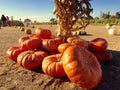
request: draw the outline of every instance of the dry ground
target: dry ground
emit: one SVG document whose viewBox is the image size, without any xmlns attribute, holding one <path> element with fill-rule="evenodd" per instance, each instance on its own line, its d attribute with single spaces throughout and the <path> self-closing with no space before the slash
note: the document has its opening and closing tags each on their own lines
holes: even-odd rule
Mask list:
<svg viewBox="0 0 120 90">
<path fill-rule="evenodd" d="M 84 90 L 71 83 L 67 77 L 59 78 L 54 78 L 44 74 L 40 68 L 33 70 L 28 70 L 21 67 L 16 64 L 17 63 L 11 60 L 6 57 L 6 50 L 10 47 L 16 45 L 18 45 L 18 40 L 21 36 L 26 35 L 24 32 L 20 31 L 16 28 L 12 27 L 2 27 L 4 28 L 0 29 L 0 90 Z M 120 90 L 120 35 L 108 35 L 107 31 L 105 27 L 106 26 L 88 26 L 86 30 L 88 34 L 89 35 L 84 36 L 80 36 L 84 39 L 87 40 L 91 40 L 95 38 L 100 37 L 104 38 L 108 41 L 109 45 L 108 49 L 111 50 L 111 51 L 113 55 L 113 61 L 105 65 L 102 65 L 103 75 L 103 77 L 101 83 L 95 88 L 91 90 Z M 38 27 L 48 28 L 52 30 L 54 30 L 58 27 L 56 26 L 52 26 L 52 27 L 48 25 L 43 25 L 39 26 L 36 26 L 36 28 Z M 31 28 L 33 33 L 34 33 L 35 29 L 35 28 L 33 29 Z M 30 27 L 26 27 L 29 28 L 30 28 Z M 119 26 L 118 28 L 120 28 Z"/>
</svg>

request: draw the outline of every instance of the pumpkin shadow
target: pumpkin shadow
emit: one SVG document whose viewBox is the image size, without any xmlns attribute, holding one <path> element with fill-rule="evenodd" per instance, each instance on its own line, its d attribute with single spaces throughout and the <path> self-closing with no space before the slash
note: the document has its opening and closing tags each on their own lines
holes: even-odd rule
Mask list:
<svg viewBox="0 0 120 90">
<path fill-rule="evenodd" d="M 85 35 L 78 35 L 81 36 L 93 36 L 93 34 L 87 34 Z"/>
<path fill-rule="evenodd" d="M 102 79 L 100 83 L 96 88 L 92 89 L 93 90 L 120 90 L 120 85 L 119 87 L 120 83 L 120 51 L 118 51 L 110 50 L 113 56 L 113 60 L 111 62 L 104 64 L 101 65 L 103 73 L 103 75 Z"/>
</svg>

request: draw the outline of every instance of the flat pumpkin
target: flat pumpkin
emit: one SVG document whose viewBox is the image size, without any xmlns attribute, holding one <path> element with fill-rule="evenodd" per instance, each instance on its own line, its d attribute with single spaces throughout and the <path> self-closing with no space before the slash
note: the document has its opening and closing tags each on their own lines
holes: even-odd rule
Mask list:
<svg viewBox="0 0 120 90">
<path fill-rule="evenodd" d="M 26 40 L 20 44 L 21 48 L 24 50 L 28 50 L 37 49 L 41 47 L 41 44 L 42 40 L 41 39 L 36 37 L 37 38 L 33 37 L 35 38 L 30 38 L 27 40 Z"/>
<path fill-rule="evenodd" d="M 52 33 L 49 29 L 45 29 L 40 27 L 41 28 L 37 28 L 35 31 L 36 36 L 43 39 L 47 39 L 51 37 Z"/>
<path fill-rule="evenodd" d="M 42 48 L 43 48 L 48 51 L 58 51 L 58 46 L 65 41 L 63 41 L 63 38 L 59 37 L 55 37 L 57 38 L 47 39 L 43 39 L 42 42 Z"/>
<path fill-rule="evenodd" d="M 11 60 L 17 61 L 17 58 L 20 53 L 23 52 L 23 51 L 20 46 L 12 46 L 6 51 L 6 55 L 9 59 L 13 59 Z"/>
<path fill-rule="evenodd" d="M 87 49 L 88 49 L 89 44 L 88 41 L 85 40 L 77 36 L 75 36 L 67 38 L 67 42 L 74 45 L 78 45 Z"/>
<path fill-rule="evenodd" d="M 71 46 L 67 48 L 64 52 L 62 58 L 63 62 L 63 66 L 66 74 L 70 80 L 78 86 L 82 87 L 83 88 L 90 89 L 96 87 L 100 82 L 102 78 L 102 71 L 100 63 L 98 62 L 96 57 L 90 52 L 86 49 L 82 47 L 76 46 Z"/>
<path fill-rule="evenodd" d="M 19 65 L 27 69 L 34 69 L 40 67 L 42 63 L 42 60 L 47 56 L 49 55 L 44 51 L 39 51 L 27 50 L 29 51 L 25 51 L 19 54 L 17 58 L 17 61 L 18 65 Z"/>
<path fill-rule="evenodd" d="M 44 58 L 42 64 L 42 69 L 44 73 L 50 76 L 55 77 L 61 77 L 66 75 L 64 71 L 63 65 L 63 61 L 61 61 L 61 54 L 57 54 L 55 55 L 50 55 Z"/>
</svg>

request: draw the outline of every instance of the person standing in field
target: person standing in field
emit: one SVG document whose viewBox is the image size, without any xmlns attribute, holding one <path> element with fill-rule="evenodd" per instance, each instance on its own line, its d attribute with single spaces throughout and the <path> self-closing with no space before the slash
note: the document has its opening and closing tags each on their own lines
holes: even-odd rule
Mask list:
<svg viewBox="0 0 120 90">
<path fill-rule="evenodd" d="M 2 26 L 6 26 L 6 22 L 7 20 L 5 16 L 4 15 L 3 13 L 1 17 L 2 25 Z"/>
<path fill-rule="evenodd" d="M 6 18 L 7 19 L 6 22 L 7 26 L 11 26 L 10 23 L 9 17 L 7 15 Z"/>
</svg>

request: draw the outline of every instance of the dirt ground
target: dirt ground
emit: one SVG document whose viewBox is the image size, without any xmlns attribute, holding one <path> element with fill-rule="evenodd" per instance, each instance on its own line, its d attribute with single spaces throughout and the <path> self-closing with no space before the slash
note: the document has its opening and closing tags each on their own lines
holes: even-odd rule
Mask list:
<svg viewBox="0 0 120 90">
<path fill-rule="evenodd" d="M 41 68 L 38 68 L 34 70 L 28 70 L 17 65 L 15 61 L 11 60 L 6 57 L 6 52 L 9 47 L 16 45 L 18 45 L 18 40 L 21 36 L 26 35 L 25 32 L 19 31 L 18 28 L 10 27 L 2 27 L 2 29 L 0 29 L 0 90 L 84 90 L 74 84 L 66 77 L 58 78 L 54 78 L 47 75 L 42 72 Z M 89 34 L 85 36 L 80 36 L 84 39 L 87 40 L 91 40 L 95 38 L 100 37 L 105 38 L 108 42 L 109 44 L 108 49 L 112 52 L 113 56 L 113 58 L 112 62 L 108 63 L 109 64 L 102 65 L 103 75 L 102 81 L 99 84 L 96 88 L 92 89 L 93 90 L 120 90 L 120 34 L 116 35 L 109 35 L 107 30 L 106 30 L 105 26 L 88 26 L 86 30 L 86 32 Z M 30 26 L 24 28 L 31 28 L 33 33 L 37 27 L 41 27 L 50 29 L 53 31 L 58 27 L 53 25 L 52 27 L 49 25 L 42 25 L 40 26 L 36 26 L 34 29 Z M 120 28 L 120 27 L 118 27 L 116 28 Z"/>
</svg>

